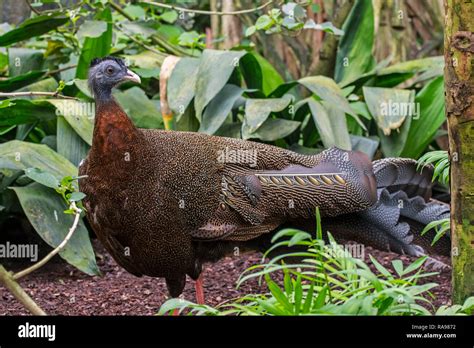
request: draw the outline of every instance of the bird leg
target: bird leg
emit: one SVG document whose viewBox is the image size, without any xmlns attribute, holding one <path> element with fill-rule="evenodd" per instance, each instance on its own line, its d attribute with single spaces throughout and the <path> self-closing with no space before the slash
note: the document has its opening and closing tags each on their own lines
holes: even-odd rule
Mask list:
<svg viewBox="0 0 474 348">
<path fill-rule="evenodd" d="M 203 276 L 201 272 L 201 274 L 195 282 L 196 300 L 198 304 L 205 304 L 204 290 L 203 287 Z"/>
</svg>

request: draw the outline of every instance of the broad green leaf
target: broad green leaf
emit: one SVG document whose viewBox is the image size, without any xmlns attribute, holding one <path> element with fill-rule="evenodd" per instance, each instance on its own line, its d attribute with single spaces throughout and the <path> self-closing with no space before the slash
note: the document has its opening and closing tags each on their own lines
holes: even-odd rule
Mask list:
<svg viewBox="0 0 474 348">
<path fill-rule="evenodd" d="M 248 89 L 253 89 L 262 90 L 263 76 L 262 69 L 255 55 L 249 53 L 244 55 L 240 60 L 239 64 L 240 70 L 244 78 L 246 85 Z"/>
<path fill-rule="evenodd" d="M 23 75 L 33 71 L 39 71 L 43 70 L 43 51 L 35 49 L 25 48 L 8 48 L 8 66 L 9 76 L 12 77 Z"/>
<path fill-rule="evenodd" d="M 214 134 L 224 122 L 231 111 L 237 99 L 242 95 L 243 91 L 240 87 L 231 84 L 227 84 L 222 89 L 213 99 L 206 108 L 203 115 L 199 131 L 208 134 Z"/>
<path fill-rule="evenodd" d="M 285 82 L 279 73 L 265 58 L 260 55 L 256 53 L 248 53 L 255 57 L 259 65 L 262 72 L 262 84 L 261 88 L 264 94 L 268 96 L 272 92 Z"/>
<path fill-rule="evenodd" d="M 137 127 L 142 128 L 162 128 L 163 122 L 161 114 L 152 101 L 148 98 L 143 90 L 139 86 L 135 86 L 125 91 L 116 90 L 113 94 L 121 106 Z"/>
<path fill-rule="evenodd" d="M 339 109 L 327 102 L 323 101 L 321 103 L 309 97 L 308 103 L 313 119 L 320 135 L 323 143 L 325 147 L 337 146 L 342 149 L 351 150 L 351 141 L 349 136 L 345 114 Z"/>
<path fill-rule="evenodd" d="M 45 71 L 32 71 L 28 73 L 3 80 L 0 80 L 0 90 L 3 92 L 9 92 L 17 90 L 34 82 L 44 76 Z"/>
<path fill-rule="evenodd" d="M 21 205 L 28 219 L 42 239 L 52 247 L 57 247 L 64 239 L 69 230 L 73 224 L 74 216 L 63 212 L 67 207 L 60 196 L 53 190 L 39 184 L 35 183 L 22 187 L 12 187 L 18 197 Z M 96 264 L 94 252 L 91 245 L 87 229 L 81 219 L 76 230 L 71 238 L 59 255 L 69 263 L 89 275 L 98 275 L 100 272 Z"/>
<path fill-rule="evenodd" d="M 90 102 L 77 101 L 73 100 L 50 99 L 49 102 L 55 106 L 57 110 L 57 114 L 63 116 L 65 119 L 74 130 L 88 145 L 92 145 L 92 140 L 94 121 L 95 108 L 94 103 Z"/>
<path fill-rule="evenodd" d="M 105 21 L 95 20 L 87 20 L 81 24 L 77 34 L 78 39 L 81 41 L 88 37 L 91 38 L 96 38 L 100 37 L 103 33 L 107 31 L 107 24 Z"/>
<path fill-rule="evenodd" d="M 290 95 L 285 95 L 281 98 L 255 99 L 247 99 L 245 106 L 245 112 L 244 127 L 246 128 L 246 132 L 251 133 L 255 131 L 263 124 L 270 114 L 272 112 L 278 112 L 284 110 L 288 106 L 292 99 Z"/>
<path fill-rule="evenodd" d="M 342 110 L 353 117 L 364 130 L 366 126 L 361 122 L 359 118 L 352 109 L 348 101 L 343 95 L 341 88 L 330 78 L 323 76 L 311 76 L 300 79 L 298 82 L 307 88 L 316 95 L 320 98 L 326 101 L 336 107 Z"/>
<path fill-rule="evenodd" d="M 29 19 L 25 21 L 20 25 L 14 29 L 0 36 L 0 46 L 7 46 L 20 41 L 26 40 L 33 37 L 39 36 L 68 22 L 69 18 L 61 16 L 53 15 L 42 15 L 37 17 Z"/>
<path fill-rule="evenodd" d="M 54 78 L 50 77 L 33 83 L 26 86 L 18 90 L 18 92 L 27 92 L 25 91 L 34 92 L 54 92 L 56 91 L 58 87 L 58 83 L 57 82 Z"/>
<path fill-rule="evenodd" d="M 0 108 L 0 126 L 7 126 L 23 124 L 39 121 L 46 121 L 54 119 L 56 117 L 55 108 L 48 101 L 38 100 L 16 99 L 11 101 L 10 105 L 5 107 Z"/>
<path fill-rule="evenodd" d="M 401 127 L 395 131 L 391 132 L 390 136 L 386 136 L 381 129 L 377 127 L 379 139 L 380 139 L 382 151 L 385 157 L 399 157 L 405 146 L 407 139 L 409 130 L 412 122 L 412 118 L 408 117 L 403 123 Z"/>
<path fill-rule="evenodd" d="M 363 91 L 364 97 L 367 104 L 368 108 L 377 124 L 378 127 L 383 131 L 384 135 L 389 136 L 393 130 L 400 128 L 406 118 L 411 118 L 416 117 L 417 110 L 413 101 L 413 91 L 400 89 L 390 88 L 370 87 L 364 86 Z"/>
<path fill-rule="evenodd" d="M 187 108 L 194 96 L 197 76 L 199 67 L 199 59 L 184 57 L 179 60 L 173 70 L 168 80 L 167 89 L 168 104 L 171 110 L 176 114 L 182 114 Z"/>
<path fill-rule="evenodd" d="M 60 186 L 60 182 L 55 176 L 48 172 L 43 171 L 37 168 L 27 168 L 25 171 L 25 175 L 31 179 L 47 187 L 56 189 Z"/>
<path fill-rule="evenodd" d="M 372 55 L 372 50 L 374 42 L 374 14 L 372 1 L 364 0 L 356 0 L 349 15 L 344 24 L 342 29 L 345 33 L 339 41 L 336 59 L 335 72 L 335 79 L 341 86 L 345 86 L 365 73 L 371 70 L 374 65 L 374 59 Z"/>
<path fill-rule="evenodd" d="M 233 123 L 224 123 L 215 134 L 215 135 L 225 137 L 235 138 L 238 139 L 242 138 L 241 134 L 242 124 L 239 122 L 235 122 Z"/>
<path fill-rule="evenodd" d="M 351 134 L 350 136 L 352 148 L 353 151 L 359 151 L 363 152 L 372 160 L 380 142 L 378 138 L 376 137 L 365 137 L 353 135 Z"/>
<path fill-rule="evenodd" d="M 444 66 L 444 56 L 436 56 L 434 57 L 429 57 L 401 62 L 382 69 L 377 72 L 377 75 L 381 76 L 386 75 L 397 73 L 415 73 L 430 70 L 430 69 L 443 68 Z"/>
<path fill-rule="evenodd" d="M 92 59 L 103 57 L 109 54 L 111 48 L 112 38 L 112 16 L 109 6 L 101 12 L 99 12 L 95 15 L 94 20 L 104 21 L 107 22 L 107 30 L 97 37 L 86 37 L 83 43 L 81 53 L 80 55 L 76 72 L 76 77 L 82 79 L 87 79 L 88 70 Z"/>
<path fill-rule="evenodd" d="M 16 170 L 25 170 L 32 167 L 53 174 L 58 180 L 66 176 L 73 176 L 77 175 L 77 168 L 65 158 L 47 146 L 15 140 L 13 140 L 0 144 L 0 168 L 4 168 Z"/>
<path fill-rule="evenodd" d="M 267 119 L 262 125 L 262 126 L 258 128 L 256 132 L 248 134 L 249 133 L 244 133 L 243 129 L 242 134 L 243 139 L 257 138 L 263 141 L 273 141 L 284 138 L 292 133 L 299 127 L 301 123 L 296 121 L 292 121 L 283 119 Z"/>
<path fill-rule="evenodd" d="M 202 113 L 205 107 L 217 94 L 222 89 L 229 79 L 236 66 L 238 66 L 240 58 L 247 52 L 243 51 L 221 51 L 205 49 L 200 59 L 200 63 L 198 71 L 195 89 L 195 97 L 194 104 L 197 118 L 201 122 Z"/>
<path fill-rule="evenodd" d="M 427 83 L 418 93 L 415 98 L 415 105 L 419 108 L 420 112 L 419 117 L 413 118 L 404 148 L 400 155 L 403 157 L 417 158 L 421 155 L 428 145 L 434 138 L 439 127 L 446 121 L 445 110 L 444 85 L 444 78 L 441 76 Z"/>
<path fill-rule="evenodd" d="M 134 55 L 127 55 L 123 57 L 127 58 L 135 66 L 145 69 L 153 69 L 160 68 L 166 56 L 164 55 L 160 55 L 154 52 L 150 51 L 144 51 Z"/>
<path fill-rule="evenodd" d="M 57 122 L 57 152 L 66 158 L 72 163 L 78 166 L 81 161 L 86 157 L 90 147 L 75 131 L 66 120 L 62 117 L 58 117 Z"/>
</svg>

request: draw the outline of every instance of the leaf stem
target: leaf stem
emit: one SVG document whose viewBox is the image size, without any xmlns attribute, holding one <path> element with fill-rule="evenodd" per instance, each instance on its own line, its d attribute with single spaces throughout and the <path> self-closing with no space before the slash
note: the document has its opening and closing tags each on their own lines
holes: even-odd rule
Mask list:
<svg viewBox="0 0 474 348">
<path fill-rule="evenodd" d="M 221 16 L 226 15 L 237 15 L 255 12 L 264 8 L 274 2 L 271 0 L 260 6 L 250 9 L 241 10 L 237 11 L 223 11 L 225 12 L 217 11 L 211 11 L 199 10 L 184 8 L 173 5 L 150 1 L 142 1 L 145 3 L 158 7 L 170 9 L 182 12 L 201 14 L 212 15 L 217 15 Z"/>
<path fill-rule="evenodd" d="M 15 280 L 27 275 L 32 272 L 38 269 L 48 262 L 48 261 L 62 250 L 70 239 L 77 228 L 82 210 L 78 208 L 74 202 L 72 202 L 71 207 L 75 212 L 75 218 L 73 224 L 65 238 L 59 245 L 40 261 L 22 271 L 19 272 L 12 275 L 12 278 Z"/>
<path fill-rule="evenodd" d="M 78 100 L 77 98 L 63 95 L 56 92 L 16 92 L 6 93 L 0 92 L 0 98 L 5 97 L 9 98 L 12 97 L 26 97 L 41 96 L 45 96 L 62 99 L 74 100 Z"/>
</svg>

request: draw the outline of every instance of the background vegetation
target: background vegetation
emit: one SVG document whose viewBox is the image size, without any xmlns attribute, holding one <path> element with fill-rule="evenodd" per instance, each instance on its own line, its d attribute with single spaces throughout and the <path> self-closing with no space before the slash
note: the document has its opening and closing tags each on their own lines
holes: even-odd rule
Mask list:
<svg viewBox="0 0 474 348">
<path fill-rule="evenodd" d="M 110 55 L 122 57 L 143 80 L 140 86 L 124 84 L 113 95 L 140 128 L 169 128 L 260 141 L 308 154 L 317 153 L 330 146 L 363 151 L 373 158 L 402 156 L 416 158 L 432 150 L 446 150 L 442 45 L 442 8 L 438 1 L 344 1 L 268 2 L 257 6 L 251 1 L 188 1 L 168 3 L 104 1 L 51 1 L 35 2 L 13 10 L 13 1 L 0 1 L 2 9 L 0 31 L 0 190 L 0 227 L 12 234 L 33 229 L 50 247 L 56 247 L 64 238 L 75 217 L 63 213 L 71 202 L 81 201 L 82 195 L 73 189 L 77 167 L 91 146 L 93 123 L 93 100 L 86 82 L 88 67 L 92 58 Z M 80 220 L 77 230 L 60 255 L 75 267 L 91 275 L 99 273 L 90 241 L 87 223 Z M 419 113 L 400 112 L 396 117 L 385 113 L 380 105 L 413 102 L 419 106 Z M 180 57 L 160 96 L 160 74 L 163 62 L 168 55 Z M 387 297 L 380 298 L 382 308 L 366 310 L 394 310 Z M 447 173 L 441 169 L 436 173 L 441 182 L 447 183 Z M 317 308 L 331 305 L 320 298 Z M 169 109 L 174 117 L 169 123 Z M 212 11 L 213 15 L 198 13 Z"/>
</svg>

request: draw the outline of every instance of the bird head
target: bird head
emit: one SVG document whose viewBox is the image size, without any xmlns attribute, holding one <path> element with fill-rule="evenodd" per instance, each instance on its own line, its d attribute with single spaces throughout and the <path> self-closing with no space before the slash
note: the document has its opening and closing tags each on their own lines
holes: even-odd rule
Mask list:
<svg viewBox="0 0 474 348">
<path fill-rule="evenodd" d="M 96 100 L 106 100 L 111 98 L 111 93 L 113 88 L 124 82 L 129 81 L 137 83 L 141 82 L 140 77 L 129 69 L 127 67 L 122 59 L 108 56 L 103 58 L 96 58 L 92 60 L 89 71 L 88 80 L 89 87 L 93 93 Z"/>
</svg>

